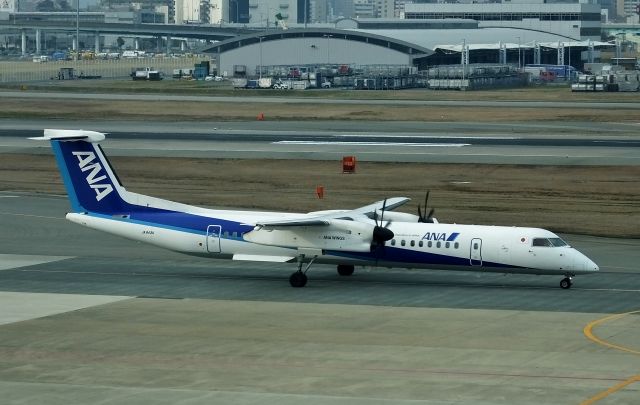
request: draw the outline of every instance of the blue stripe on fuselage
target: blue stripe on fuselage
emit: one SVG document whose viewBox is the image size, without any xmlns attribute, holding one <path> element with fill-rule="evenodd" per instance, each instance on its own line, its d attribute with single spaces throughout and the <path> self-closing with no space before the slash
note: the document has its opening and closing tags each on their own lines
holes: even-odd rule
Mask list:
<svg viewBox="0 0 640 405">
<path fill-rule="evenodd" d="M 442 254 L 386 246 L 377 252 L 361 252 L 328 251 L 325 253 L 335 256 L 343 257 L 360 260 L 386 262 L 391 262 L 407 264 L 429 264 L 447 266 L 461 266 L 473 268 L 477 268 L 481 266 L 471 266 L 469 257 L 459 257 Z M 506 264 L 489 262 L 483 261 L 482 267 L 507 268 L 518 267 Z"/>
<path fill-rule="evenodd" d="M 253 229 L 253 226 L 241 224 L 237 222 L 216 218 L 154 208 L 150 207 L 134 206 L 139 209 L 134 211 L 120 213 L 115 216 L 96 212 L 90 212 L 89 215 L 115 221 L 144 225 L 184 232 L 206 235 L 208 225 L 220 225 L 224 232 L 236 232 L 240 235 Z"/>
</svg>

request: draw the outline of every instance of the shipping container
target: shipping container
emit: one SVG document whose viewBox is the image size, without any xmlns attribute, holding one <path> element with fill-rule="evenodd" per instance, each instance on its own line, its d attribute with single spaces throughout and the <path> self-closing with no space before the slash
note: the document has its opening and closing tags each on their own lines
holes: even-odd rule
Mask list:
<svg viewBox="0 0 640 405">
<path fill-rule="evenodd" d="M 258 86 L 261 88 L 271 88 L 273 85 L 273 79 L 270 77 L 266 77 L 268 78 L 260 78 L 258 81 Z"/>
<path fill-rule="evenodd" d="M 231 80 L 234 88 L 245 88 L 247 85 L 247 79 L 245 78 L 232 78 Z"/>
</svg>

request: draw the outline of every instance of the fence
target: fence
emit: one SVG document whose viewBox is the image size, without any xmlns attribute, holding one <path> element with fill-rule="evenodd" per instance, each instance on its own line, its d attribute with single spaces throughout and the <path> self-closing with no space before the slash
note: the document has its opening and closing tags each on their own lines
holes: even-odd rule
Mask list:
<svg viewBox="0 0 640 405">
<path fill-rule="evenodd" d="M 152 67 L 164 73 L 166 77 L 170 77 L 173 69 L 193 68 L 196 63 L 206 60 L 210 61 L 210 57 L 194 56 L 187 57 L 165 57 L 121 59 L 113 60 L 93 60 L 36 62 L 30 61 L 0 61 L 0 83 L 10 83 L 15 82 L 19 83 L 52 80 L 58 80 L 60 68 L 75 68 L 75 75 L 88 76 L 100 76 L 104 78 L 119 78 L 128 77 L 131 73 L 132 69 L 142 67 Z"/>
</svg>

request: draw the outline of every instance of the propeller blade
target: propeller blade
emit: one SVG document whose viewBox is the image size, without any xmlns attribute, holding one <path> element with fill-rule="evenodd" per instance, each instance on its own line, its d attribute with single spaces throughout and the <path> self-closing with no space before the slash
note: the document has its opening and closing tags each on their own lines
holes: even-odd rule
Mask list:
<svg viewBox="0 0 640 405">
<path fill-rule="evenodd" d="M 424 216 L 423 213 L 422 208 L 419 204 L 418 207 L 418 222 L 423 223 L 429 223 L 433 222 L 431 218 L 434 212 L 434 211 L 433 207 L 427 214 L 428 205 L 428 201 L 430 193 L 430 191 L 427 191 L 425 195 L 424 210 Z"/>
<path fill-rule="evenodd" d="M 433 221 L 432 219 L 435 209 L 433 208 L 432 207 L 426 219 L 426 222 L 432 223 Z"/>
</svg>

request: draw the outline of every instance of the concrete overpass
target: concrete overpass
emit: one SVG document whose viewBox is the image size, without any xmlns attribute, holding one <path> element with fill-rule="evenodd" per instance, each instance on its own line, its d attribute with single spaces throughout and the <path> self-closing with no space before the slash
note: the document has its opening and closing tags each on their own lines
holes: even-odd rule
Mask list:
<svg viewBox="0 0 640 405">
<path fill-rule="evenodd" d="M 99 53 L 99 41 L 100 35 L 110 34 L 120 36 L 135 37 L 147 37 L 166 38 L 168 43 L 171 38 L 194 38 L 215 41 L 221 41 L 254 32 L 239 24 L 209 25 L 182 25 L 113 23 L 90 21 L 86 21 L 86 13 L 80 13 L 81 18 L 78 31 L 83 34 L 92 34 L 95 38 L 95 51 Z M 36 53 L 41 54 L 40 38 L 42 32 L 57 32 L 76 35 L 75 13 L 63 13 L 70 16 L 65 20 L 51 21 L 46 19 L 44 15 L 42 19 L 33 18 L 27 19 L 15 19 L 13 13 L 8 20 L 0 20 L 0 32 L 21 34 L 22 54 L 26 56 L 26 41 L 27 33 L 34 33 L 36 40 Z M 74 39 L 74 49 L 78 49 Z M 104 14 L 102 13 L 90 13 L 94 14 Z"/>
</svg>

